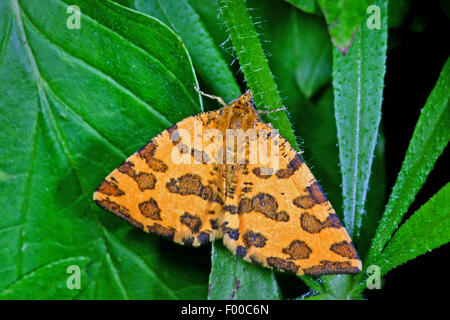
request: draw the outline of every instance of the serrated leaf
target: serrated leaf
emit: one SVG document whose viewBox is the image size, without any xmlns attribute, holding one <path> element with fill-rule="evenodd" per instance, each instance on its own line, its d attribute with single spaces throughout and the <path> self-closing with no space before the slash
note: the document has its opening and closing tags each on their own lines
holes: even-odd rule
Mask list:
<svg viewBox="0 0 450 320">
<path fill-rule="evenodd" d="M 345 54 L 350 46 L 353 37 L 357 29 L 364 17 L 367 8 L 369 4 L 367 0 L 342 0 L 338 1 L 334 0 L 317 0 L 317 1 L 323 12 L 328 25 L 330 35 L 334 44 L 341 52 Z M 387 11 L 385 10 L 382 16 L 382 20 L 387 18 Z"/>
<path fill-rule="evenodd" d="M 89 258 L 90 263 L 86 269 L 89 281 L 83 285 L 77 299 L 124 298 L 146 299 L 169 298 L 204 298 L 206 294 L 208 259 L 202 266 L 198 261 L 203 251 L 186 248 L 179 252 L 178 246 L 135 229 L 116 217 L 96 207 L 92 200 L 93 191 L 107 174 L 154 136 L 177 121 L 201 110 L 201 101 L 193 86 L 196 80 L 188 54 L 180 39 L 169 29 L 158 21 L 107 1 L 74 0 L 69 3 L 59 0 L 46 1 L 45 6 L 34 0 L 0 1 L 0 30 L 1 34 L 0 87 L 3 94 L 0 98 L 0 137 L 2 144 L 0 155 L 1 185 L 0 202 L 4 210 L 1 214 L 0 291 L 25 279 L 26 275 L 53 262 L 80 256 Z M 66 29 L 68 5 L 77 5 L 81 10 L 81 29 Z M 55 275 L 53 296 L 70 297 Z M 45 297 L 46 292 L 37 290 L 32 295 Z M 149 288 L 142 288 L 143 278 Z M 139 267 L 127 268 L 131 263 Z"/>
<path fill-rule="evenodd" d="M 350 236 L 355 240 L 359 238 L 362 221 L 365 211 L 365 206 L 375 146 L 377 139 L 379 123 L 381 118 L 381 107 L 384 79 L 387 42 L 387 1 L 379 0 L 374 3 L 381 8 L 381 29 L 368 29 L 365 25 L 360 27 L 355 36 L 354 42 L 345 57 L 337 49 L 333 49 L 333 81 L 335 101 L 335 112 L 339 144 L 339 153 L 342 178 L 342 186 L 344 210 L 344 224 Z"/>
<path fill-rule="evenodd" d="M 449 95 L 448 95 L 450 83 L 450 59 L 447 59 L 436 84 L 429 97 L 416 125 L 404 160 L 400 171 L 372 243 L 368 258 L 369 262 L 373 261 L 382 250 L 401 221 L 433 167 L 437 159 L 441 154 L 448 143 L 450 139 L 450 114 Z"/>
<path fill-rule="evenodd" d="M 400 227 L 389 242 L 387 246 L 383 251 L 375 260 L 374 264 L 381 268 L 381 274 L 384 274 L 404 263 L 430 251 L 444 244 L 450 242 L 450 183 L 448 183 L 421 207 L 404 223 Z"/>
</svg>

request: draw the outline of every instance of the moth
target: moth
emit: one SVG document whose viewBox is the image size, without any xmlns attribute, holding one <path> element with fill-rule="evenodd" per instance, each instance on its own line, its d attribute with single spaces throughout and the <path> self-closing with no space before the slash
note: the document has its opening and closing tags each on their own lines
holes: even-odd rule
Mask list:
<svg viewBox="0 0 450 320">
<path fill-rule="evenodd" d="M 282 271 L 289 271 L 301 275 L 317 275 L 361 272 L 361 262 L 351 240 L 321 188 L 306 164 L 289 143 L 268 124 L 264 123 L 254 105 L 251 90 L 220 109 L 188 117 L 159 134 L 107 176 L 94 193 L 94 200 L 101 207 L 113 213 L 146 232 L 155 233 L 180 244 L 196 246 L 219 239 L 234 254 L 252 263 Z M 277 167 L 263 163 L 257 158 L 249 161 L 251 145 L 267 150 L 277 149 Z M 256 132 L 254 136 L 246 136 L 239 143 L 227 144 L 226 139 L 220 140 L 220 136 L 228 138 L 229 131 Z M 245 155 L 243 161 L 232 160 L 226 156 L 240 153 Z"/>
</svg>

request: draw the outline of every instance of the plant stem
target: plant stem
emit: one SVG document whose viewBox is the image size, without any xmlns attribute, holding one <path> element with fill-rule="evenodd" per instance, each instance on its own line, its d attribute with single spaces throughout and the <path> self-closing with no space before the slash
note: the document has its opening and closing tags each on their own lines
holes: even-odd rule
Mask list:
<svg viewBox="0 0 450 320">
<path fill-rule="evenodd" d="M 273 110 L 274 109 L 282 108 L 283 104 L 278 92 L 277 88 L 257 34 L 250 16 L 245 4 L 245 0 L 219 0 L 218 3 L 234 47 L 235 51 L 249 88 L 254 92 L 254 100 L 259 109 Z M 278 129 L 280 133 L 294 148 L 298 150 L 298 145 L 290 123 L 286 113 L 282 111 L 270 114 L 267 117 L 274 127 Z"/>
</svg>

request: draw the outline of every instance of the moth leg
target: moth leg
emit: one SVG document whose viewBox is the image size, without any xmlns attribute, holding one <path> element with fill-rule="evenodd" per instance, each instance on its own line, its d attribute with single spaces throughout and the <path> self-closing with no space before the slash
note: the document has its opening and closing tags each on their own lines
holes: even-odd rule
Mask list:
<svg viewBox="0 0 450 320">
<path fill-rule="evenodd" d="M 200 94 L 206 97 L 217 100 L 218 102 L 224 106 L 228 106 L 227 105 L 221 97 L 216 96 L 205 93 L 202 91 L 194 84 L 194 89 Z"/>
</svg>

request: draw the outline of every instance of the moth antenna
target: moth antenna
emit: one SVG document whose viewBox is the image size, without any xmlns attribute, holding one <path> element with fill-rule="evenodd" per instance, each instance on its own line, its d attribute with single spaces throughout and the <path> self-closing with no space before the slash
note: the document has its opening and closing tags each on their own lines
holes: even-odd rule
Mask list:
<svg viewBox="0 0 450 320">
<path fill-rule="evenodd" d="M 224 106 L 228 106 L 227 105 L 221 97 L 216 96 L 205 93 L 202 91 L 194 84 L 194 89 L 200 94 L 206 97 L 217 100 L 218 102 Z"/>
</svg>

